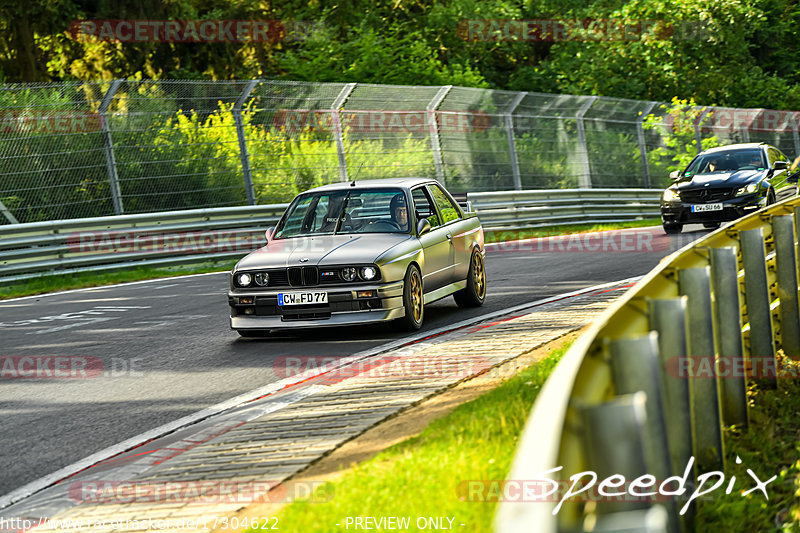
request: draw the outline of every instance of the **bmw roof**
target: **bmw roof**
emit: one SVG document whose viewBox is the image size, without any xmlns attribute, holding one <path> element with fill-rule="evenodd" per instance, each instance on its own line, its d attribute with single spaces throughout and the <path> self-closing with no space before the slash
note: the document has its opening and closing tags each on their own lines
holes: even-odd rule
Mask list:
<svg viewBox="0 0 800 533">
<path fill-rule="evenodd" d="M 434 179 L 414 177 L 409 177 L 405 178 L 393 178 L 371 179 L 358 180 L 347 182 L 340 182 L 326 185 L 310 189 L 304 192 L 312 192 L 329 190 L 352 189 L 350 188 L 360 189 L 386 187 L 393 187 L 410 188 L 419 184 L 432 183 L 436 183 Z"/>
<path fill-rule="evenodd" d="M 763 142 L 761 143 L 743 143 L 727 145 L 708 149 L 702 152 L 702 154 L 712 153 L 717 152 L 730 150 L 734 149 L 748 149 L 763 148 L 771 146 Z"/>
</svg>

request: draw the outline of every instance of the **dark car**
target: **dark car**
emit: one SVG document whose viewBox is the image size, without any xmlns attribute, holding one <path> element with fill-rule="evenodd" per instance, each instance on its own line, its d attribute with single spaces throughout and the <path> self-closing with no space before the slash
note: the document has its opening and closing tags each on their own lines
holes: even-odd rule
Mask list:
<svg viewBox="0 0 800 533">
<path fill-rule="evenodd" d="M 684 224 L 701 223 L 708 228 L 716 228 L 722 223 L 736 219 L 786 196 L 796 194 L 796 188 L 788 185 L 797 182 L 798 174 L 789 170 L 790 161 L 778 148 L 762 143 L 749 143 L 730 145 L 707 150 L 696 156 L 683 171 L 670 174 L 675 182 L 664 191 L 661 201 L 662 224 L 666 233 L 680 233 Z"/>
</svg>

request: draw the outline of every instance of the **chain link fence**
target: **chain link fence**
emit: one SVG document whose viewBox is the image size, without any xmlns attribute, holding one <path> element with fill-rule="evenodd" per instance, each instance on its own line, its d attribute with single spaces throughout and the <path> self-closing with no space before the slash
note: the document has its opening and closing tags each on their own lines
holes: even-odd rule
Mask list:
<svg viewBox="0 0 800 533">
<path fill-rule="evenodd" d="M 253 80 L 231 81 L 180 81 L 116 80 L 108 82 L 4 85 L 0 91 L 0 223 L 11 223 L 225 206 L 280 203 L 313 186 L 340 181 L 409 176 L 438 178 L 454 193 L 524 189 L 662 187 L 673 158 L 664 152 L 664 137 L 674 128 L 663 103 L 598 97 L 490 90 L 445 86 L 398 86 Z M 800 154 L 797 125 L 800 113 L 703 107 L 695 126 L 697 148 L 711 134 L 724 142 L 763 141 L 776 145 L 789 155 Z M 659 117 L 654 127 L 644 128 L 643 121 L 650 112 Z"/>
</svg>

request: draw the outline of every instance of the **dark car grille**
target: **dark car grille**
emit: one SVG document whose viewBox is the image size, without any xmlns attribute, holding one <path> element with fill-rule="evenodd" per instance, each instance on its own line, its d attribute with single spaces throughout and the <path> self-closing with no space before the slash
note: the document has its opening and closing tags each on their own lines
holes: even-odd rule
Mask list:
<svg viewBox="0 0 800 533">
<path fill-rule="evenodd" d="M 311 286 L 319 284 L 319 273 L 317 267 L 311 266 L 304 267 L 290 267 L 287 269 L 288 273 L 288 279 L 289 283 L 292 287 Z"/>
<path fill-rule="evenodd" d="M 735 190 L 730 188 L 720 188 L 716 189 L 704 188 L 703 189 L 685 190 L 680 192 L 680 197 L 683 202 L 692 203 L 709 203 L 727 200 L 733 198 Z"/>
</svg>

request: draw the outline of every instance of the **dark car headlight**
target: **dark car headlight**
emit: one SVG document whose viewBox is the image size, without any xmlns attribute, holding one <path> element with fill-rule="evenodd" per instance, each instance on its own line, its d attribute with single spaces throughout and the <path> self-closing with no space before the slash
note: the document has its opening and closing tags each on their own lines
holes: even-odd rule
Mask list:
<svg viewBox="0 0 800 533">
<path fill-rule="evenodd" d="M 667 202 L 677 201 L 680 199 L 679 195 L 676 190 L 670 189 L 666 189 L 662 195 L 662 201 Z"/>
<path fill-rule="evenodd" d="M 738 196 L 740 195 L 751 194 L 757 191 L 758 189 L 758 184 L 754 183 L 751 183 L 744 187 L 739 188 L 736 192 L 737 197 Z"/>
</svg>

